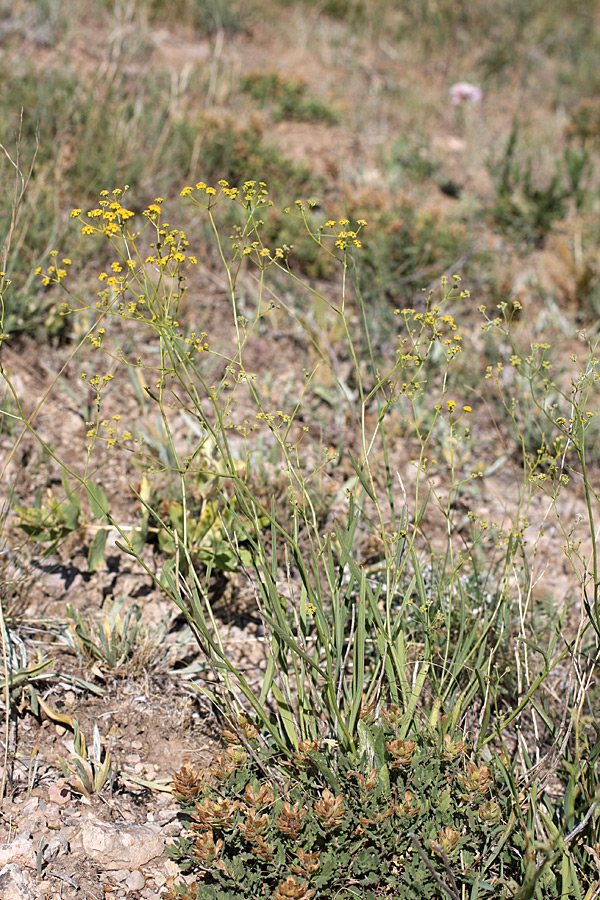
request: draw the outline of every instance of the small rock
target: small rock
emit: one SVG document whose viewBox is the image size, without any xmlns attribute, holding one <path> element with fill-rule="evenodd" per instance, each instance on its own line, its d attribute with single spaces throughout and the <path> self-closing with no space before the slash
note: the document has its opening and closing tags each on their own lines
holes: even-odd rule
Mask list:
<svg viewBox="0 0 600 900">
<path fill-rule="evenodd" d="M 30 881 L 16 863 L 11 863 L 0 869 L 0 897 L 4 900 L 35 900 L 35 896 L 30 886 Z"/>
<path fill-rule="evenodd" d="M 29 798 L 23 806 L 21 812 L 22 817 L 27 817 L 31 815 L 36 812 L 41 805 L 40 802 L 40 797 L 34 796 Z"/>
<path fill-rule="evenodd" d="M 145 878 L 141 871 L 138 869 L 131 872 L 126 880 L 126 884 L 128 888 L 132 891 L 138 891 L 142 890 L 145 886 Z"/>
<path fill-rule="evenodd" d="M 71 800 L 71 791 L 66 779 L 62 778 L 63 779 L 58 779 L 56 783 L 52 784 L 48 787 L 48 796 L 50 802 L 63 807 Z"/>
<path fill-rule="evenodd" d="M 174 809 L 166 809 L 164 810 L 160 810 L 157 814 L 157 818 L 159 825 L 165 825 L 177 818 L 178 810 Z"/>
<path fill-rule="evenodd" d="M 120 869 L 111 874 L 114 881 L 119 883 L 124 881 L 128 878 L 130 873 L 128 869 Z"/>
<path fill-rule="evenodd" d="M 60 808 L 58 804 L 54 802 L 49 802 L 45 807 L 44 814 L 46 819 L 48 823 L 55 821 L 60 820 Z M 76 813 L 79 815 L 81 813 Z"/>
<path fill-rule="evenodd" d="M 172 859 L 167 859 L 163 867 L 169 877 L 174 878 L 180 875 L 180 871 L 178 866 Z"/>
<path fill-rule="evenodd" d="M 80 839 L 85 853 L 94 860 L 101 863 L 105 869 L 110 870 L 127 868 L 133 870 L 162 854 L 164 847 L 164 841 L 159 828 L 155 825 L 125 824 L 117 824 L 93 820 L 83 823 L 80 834 Z"/>
<path fill-rule="evenodd" d="M 69 851 L 69 843 L 65 834 L 59 833 L 50 838 L 43 851 L 43 857 L 46 862 L 52 862 L 60 856 L 66 855 Z"/>
<path fill-rule="evenodd" d="M 65 808 L 62 814 L 66 817 L 72 818 L 76 818 L 81 817 L 81 810 L 73 807 Z"/>
<path fill-rule="evenodd" d="M 122 809 L 121 812 L 122 817 L 125 822 L 134 823 L 136 822 L 137 814 L 133 812 L 126 809 Z"/>
<path fill-rule="evenodd" d="M 5 866 L 10 863 L 19 864 L 18 866 L 35 867 L 36 856 L 32 841 L 24 834 L 19 836 L 10 843 L 0 845 L 0 867 Z M 0 897 L 4 897 L 1 890 L 0 891 Z"/>
</svg>

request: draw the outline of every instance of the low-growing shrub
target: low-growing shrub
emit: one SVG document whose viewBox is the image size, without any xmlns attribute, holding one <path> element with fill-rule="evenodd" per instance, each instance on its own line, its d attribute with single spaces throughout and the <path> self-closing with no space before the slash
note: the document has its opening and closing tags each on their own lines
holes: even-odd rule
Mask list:
<svg viewBox="0 0 600 900">
<path fill-rule="evenodd" d="M 508 897 L 507 879 L 521 867 L 511 837 L 520 826 L 498 764 L 488 758 L 484 764 L 460 738 L 433 728 L 419 730 L 413 739 L 398 739 L 399 709 L 383 707 L 378 715 L 366 708 L 361 718 L 362 752 L 351 759 L 326 742 L 304 741 L 285 765 L 261 745 L 250 722 L 244 723 L 245 745 L 238 743 L 233 732 L 226 733 L 232 742 L 208 771 L 185 765 L 173 778 L 173 789 L 187 820 L 185 836 L 174 844 L 169 853 L 187 873 L 197 873 L 195 883 L 173 890 L 169 897 L 190 900 L 284 898 L 321 900 L 332 895 L 364 900 L 392 896 L 398 900 L 425 900 L 444 890 L 453 897 L 466 888 L 481 897 Z"/>
<path fill-rule="evenodd" d="M 340 119 L 332 107 L 311 94 L 305 82 L 298 78 L 284 77 L 276 72 L 263 73 L 257 72 L 244 77 L 242 84 L 242 89 L 257 101 L 264 105 L 268 103 L 273 105 L 275 119 L 287 119 L 303 121 L 322 121 L 329 124 L 336 124 Z"/>
</svg>

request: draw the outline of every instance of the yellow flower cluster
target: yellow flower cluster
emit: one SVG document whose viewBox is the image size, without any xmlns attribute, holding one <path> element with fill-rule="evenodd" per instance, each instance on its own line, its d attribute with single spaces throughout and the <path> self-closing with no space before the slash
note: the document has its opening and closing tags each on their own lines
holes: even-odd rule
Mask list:
<svg viewBox="0 0 600 900">
<path fill-rule="evenodd" d="M 225 199 L 235 201 L 247 208 L 251 208 L 272 203 L 268 199 L 268 191 L 265 182 L 248 181 L 244 182 L 241 188 L 231 186 L 227 180 L 221 179 L 218 183 L 218 189 L 201 181 L 197 182 L 194 186 L 184 186 L 179 195 L 183 197 L 190 197 L 195 204 L 206 209 L 211 209 Z"/>
<path fill-rule="evenodd" d="M 197 353 L 208 351 L 209 349 L 209 345 L 206 341 L 207 334 L 203 331 L 199 336 L 196 332 L 192 332 L 184 339 L 184 343 L 187 345 L 193 346 Z"/>
<path fill-rule="evenodd" d="M 150 204 L 143 212 L 143 215 L 151 221 L 156 222 L 157 218 L 161 215 L 162 210 L 161 205 L 163 202 L 163 198 L 159 197 L 154 200 L 154 203 Z"/>
<path fill-rule="evenodd" d="M 415 334 L 415 325 L 419 330 L 420 334 L 426 333 L 428 340 L 438 340 L 445 352 L 448 359 L 454 358 L 457 354 L 462 352 L 462 337 L 456 333 L 457 329 L 453 316 L 445 314 L 441 316 L 439 307 L 434 307 L 423 312 L 416 312 L 412 307 L 403 310 L 395 309 L 393 314 L 402 316 L 413 339 L 418 339 Z"/>
<path fill-rule="evenodd" d="M 446 411 L 453 417 L 456 411 L 457 407 L 456 401 L 452 400 L 446 400 Z M 464 405 L 462 408 L 462 411 L 460 415 L 459 420 L 454 420 L 455 422 L 460 420 L 464 414 L 470 414 L 472 411 L 472 407 L 468 405 Z M 434 410 L 440 411 L 443 409 L 442 405 L 443 404 L 439 403 L 434 406 Z"/>
<path fill-rule="evenodd" d="M 41 280 L 43 286 L 48 286 L 62 282 L 68 273 L 68 268 L 72 263 L 71 258 L 62 258 L 61 265 L 56 265 L 56 259 L 58 255 L 58 250 L 53 250 L 48 253 L 51 259 L 55 260 L 55 264 L 48 267 L 45 271 L 40 267 L 36 268 L 35 273 L 36 276 L 42 276 Z"/>
<path fill-rule="evenodd" d="M 259 420 L 264 421 L 271 426 L 278 428 L 283 424 L 287 424 L 291 421 L 291 417 L 283 412 L 282 410 L 277 410 L 276 413 L 264 413 L 260 412 L 255 416 Z"/>
<path fill-rule="evenodd" d="M 322 234 L 323 229 L 336 229 L 341 226 L 341 230 L 337 232 L 336 236 L 335 245 L 338 249 L 345 250 L 350 246 L 358 248 L 362 247 L 362 242 L 359 237 L 361 230 L 367 226 L 366 220 L 362 219 L 357 220 L 356 229 L 350 230 L 346 227 L 350 225 L 350 220 L 346 218 L 335 220 L 331 219 L 325 222 L 320 231 Z"/>
<path fill-rule="evenodd" d="M 245 257 L 256 255 L 256 261 L 261 268 L 265 268 L 284 257 L 284 250 L 278 246 L 273 253 L 268 247 L 262 246 L 259 241 L 253 241 L 252 243 L 244 247 L 241 255 Z M 235 245 L 239 248 L 239 244 Z"/>
<path fill-rule="evenodd" d="M 84 224 L 81 230 L 83 235 L 103 234 L 110 238 L 123 235 L 123 225 L 134 216 L 134 212 L 126 208 L 121 203 L 121 198 L 124 192 L 128 190 L 128 186 L 125 186 L 124 191 L 118 188 L 113 190 L 111 194 L 105 190 L 101 192 L 98 207 L 90 210 L 86 213 L 86 217 L 92 221 Z M 83 222 L 81 209 L 75 207 L 70 214 L 70 218 L 76 218 Z"/>
<path fill-rule="evenodd" d="M 95 426 L 89 423 L 90 427 L 86 434 L 87 438 L 93 438 L 104 442 L 108 449 L 113 449 L 118 441 L 125 442 L 133 440 L 133 436 L 128 430 L 124 430 L 119 437 L 117 425 L 121 418 L 120 414 L 115 414 L 109 419 L 103 419 Z"/>
<path fill-rule="evenodd" d="M 196 265 L 198 261 L 196 257 L 185 252 L 190 245 L 185 232 L 177 229 L 170 229 L 166 222 L 157 232 L 158 240 L 153 247 L 155 252 L 146 257 L 145 263 L 153 265 L 160 271 L 164 271 L 171 276 L 175 276 L 179 271 L 183 263 L 190 265 Z"/>
<path fill-rule="evenodd" d="M 88 376 L 84 371 L 80 376 L 81 380 L 86 382 L 93 390 L 96 396 L 95 401 L 96 408 L 98 412 L 96 420 L 86 422 L 87 429 L 86 436 L 94 443 L 98 440 L 103 441 L 110 450 L 119 441 L 125 442 L 133 440 L 133 436 L 128 430 L 124 430 L 119 437 L 118 424 L 122 417 L 117 413 L 108 418 L 100 419 L 101 396 L 102 392 L 114 378 L 112 374 Z M 99 330 L 103 333 L 103 329 Z"/>
</svg>

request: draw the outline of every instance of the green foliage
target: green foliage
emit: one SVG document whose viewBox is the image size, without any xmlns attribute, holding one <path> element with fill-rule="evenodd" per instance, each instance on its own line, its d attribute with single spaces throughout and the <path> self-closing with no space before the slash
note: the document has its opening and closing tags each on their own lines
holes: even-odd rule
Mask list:
<svg viewBox="0 0 600 900">
<path fill-rule="evenodd" d="M 241 77 L 243 92 L 267 110 L 264 119 L 344 125 L 343 138 L 320 170 L 342 174 L 328 186 L 271 142 L 265 126 L 234 93 L 222 42 L 272 8 L 222 0 L 181 0 L 176 18 L 211 59 L 190 75 L 147 64 L 147 24 L 163 23 L 173 11 L 167 0 L 99 4 L 103 13 L 132 18 L 111 23 L 110 53 L 83 79 L 59 39 L 74 26 L 64 3 L 23 1 L 4 9 L 0 135 L 12 188 L 2 194 L 0 214 L 9 225 L 0 258 L 1 331 L 66 340 L 103 318 L 89 338 L 97 360 L 106 351 L 112 370 L 147 375 L 142 414 L 155 409 L 160 430 L 131 421 L 129 432 L 104 417 L 101 387 L 81 419 L 88 423 L 89 451 L 56 489 L 13 508 L 23 533 L 51 554 L 69 534 L 89 540 L 88 570 L 101 566 L 109 530 L 187 619 L 212 676 L 197 687 L 230 723 L 230 747 L 208 774 L 186 769 L 174 780 L 191 827 L 172 853 L 198 880 L 178 893 L 194 900 L 349 898 L 489 897 L 590 900 L 596 895 L 600 862 L 599 741 L 594 719 L 600 615 L 597 478 L 600 368 L 593 328 L 578 336 L 583 353 L 557 365 L 544 337 L 529 334 L 529 311 L 503 301 L 483 322 L 492 363 L 484 377 L 474 329 L 468 377 L 458 360 L 474 323 L 468 293 L 447 285 L 425 292 L 463 256 L 478 223 L 471 191 L 482 145 L 469 134 L 469 114 L 447 117 L 447 89 L 465 66 L 483 81 L 482 135 L 497 140 L 496 84 L 517 85 L 549 109 L 545 135 L 561 127 L 555 110 L 566 110 L 568 124 L 555 149 L 527 150 L 516 122 L 499 156 L 488 163 L 495 191 L 486 238 L 501 229 L 519 247 L 541 244 L 560 222 L 574 238 L 571 299 L 595 309 L 598 282 L 596 153 L 600 139 L 597 9 L 583 0 L 492 1 L 304 0 L 337 67 L 348 58 L 340 107 L 312 95 L 304 80 L 282 76 L 270 56 L 263 71 Z M 39 692 L 58 677 L 51 659 L 30 657 L 21 636 L 2 630 L 4 696 L 74 731 L 74 756 L 60 764 L 74 787 L 88 797 L 112 778 L 97 730 L 89 751 L 75 721 L 52 711 Z M 145 640 L 159 646 L 164 629 L 148 636 L 139 608 L 120 598 L 99 623 L 70 609 L 67 641 L 77 654 L 122 674 L 138 664 Z M 255 598 L 265 649 L 263 679 L 257 685 L 232 655 L 214 603 L 215 573 L 236 571 Z M 143 466 L 139 525 L 113 522 L 103 490 L 89 476 L 99 441 Z M 406 53 L 425 62 L 409 79 L 444 98 L 437 110 L 464 140 L 439 142 L 435 157 L 414 113 L 389 110 L 407 83 L 383 65 Z M 209 270 L 220 259 L 232 321 L 219 320 L 213 341 L 210 314 L 197 327 L 183 301 L 188 269 L 199 261 Z M 535 594 L 544 528 L 559 530 L 576 578 L 564 611 Z M 379 134 L 399 135 L 378 160 L 353 158 L 374 134 L 351 144 L 345 111 L 365 125 L 376 107 Z M 193 235 L 162 224 L 159 194 L 167 196 L 183 177 Z M 284 196 L 327 195 L 350 216 L 330 221 L 315 202 L 278 211 L 260 179 Z M 434 187 L 459 200 L 456 225 L 420 208 L 421 197 Z M 24 37 L 60 48 L 60 61 L 43 67 L 12 51 Z M 73 197 L 92 214 L 74 214 L 84 233 L 34 274 L 47 250 L 64 244 Z M 3 440 L 28 421 L 12 390 L 2 402 Z M 306 349 L 301 373 L 278 367 L 282 335 Z M 497 522 L 483 511 L 499 471 L 509 496 Z M 122 181 L 134 188 L 129 211 L 119 190 L 96 199 L 99 190 Z M 362 105 L 354 86 L 362 77 L 377 106 Z M 359 56 L 352 28 L 382 59 Z M 504 446 L 490 452 L 489 408 Z M 79 259 L 80 278 L 69 274 L 69 256 Z M 88 299 L 100 265 L 102 289 Z M 163 571 L 147 561 L 157 546 Z M 466 177 L 444 178 L 447 165 Z"/>
<path fill-rule="evenodd" d="M 222 178 L 234 184 L 241 184 L 246 181 L 255 180 L 267 181 L 272 191 L 284 189 L 293 196 L 302 195 L 318 183 L 309 166 L 292 163 L 277 147 L 265 140 L 261 127 L 256 122 L 242 128 L 232 119 L 205 117 L 196 124 L 202 133 L 202 143 L 201 154 L 202 166 L 200 174 L 207 182 Z"/>
<path fill-rule="evenodd" d="M 387 0 L 302 0 L 303 5 L 315 8 L 318 12 L 338 22 L 343 23 L 353 30 L 369 28 L 374 29 L 376 33 L 381 33 L 385 15 L 390 8 Z M 283 0 L 277 0 L 279 4 Z"/>
<path fill-rule="evenodd" d="M 112 670 L 118 669 L 128 661 L 134 652 L 140 632 L 141 609 L 134 603 L 122 616 L 125 599 L 123 597 L 113 602 L 109 612 L 102 622 L 86 623 L 82 616 L 68 602 L 66 608 L 67 616 L 71 620 L 68 638 L 64 638 L 80 656 L 89 658 L 93 661 L 99 661 Z"/>
<path fill-rule="evenodd" d="M 503 791 L 500 769 L 492 760 L 481 764 L 462 740 L 423 729 L 412 739 L 398 739 L 399 711 L 395 707 L 361 719 L 363 747 L 360 757 L 350 759 L 317 741 L 304 741 L 284 767 L 262 746 L 249 722 L 243 728 L 251 755 L 240 745 L 232 744 L 207 772 L 186 766 L 173 778 L 173 790 L 191 820 L 186 834 L 169 852 L 185 871 L 199 873 L 194 885 L 178 888 L 171 896 L 202 900 L 224 895 L 234 900 L 251 897 L 325 898 L 332 895 L 367 898 L 393 896 L 399 900 L 426 900 L 440 888 L 475 890 L 479 898 L 511 896 L 503 887 L 506 878 L 519 872 L 520 861 L 509 841 L 517 823 L 508 795 Z"/>
<path fill-rule="evenodd" d="M 192 492 L 187 509 L 179 500 L 171 500 L 162 518 L 162 525 L 158 532 L 158 541 L 161 551 L 175 558 L 179 545 L 185 545 L 193 563 L 210 567 L 217 571 L 237 571 L 241 562 L 250 563 L 250 556 L 244 544 L 248 536 L 239 518 L 235 516 L 233 506 L 221 495 L 211 489 L 198 503 L 198 495 Z M 182 560 L 184 571 L 187 567 L 186 563 Z"/>
<path fill-rule="evenodd" d="M 71 720 L 74 736 L 74 753 L 69 759 L 58 757 L 60 767 L 71 788 L 89 799 L 92 794 L 100 792 L 107 784 L 111 786 L 115 775 L 112 765 L 110 752 L 102 748 L 98 726 L 94 725 L 92 748 L 87 745 L 76 721 Z"/>
<path fill-rule="evenodd" d="M 48 505 L 47 515 L 27 523 L 38 537 L 48 518 L 56 540 L 68 517 L 80 518 L 70 485 L 75 479 L 85 490 L 91 510 L 119 532 L 120 547 L 133 556 L 185 617 L 214 677 L 195 686 L 229 723 L 231 747 L 209 777 L 180 775 L 179 795 L 193 803 L 194 827 L 177 852 L 184 867 L 203 869 L 201 882 L 180 892 L 196 899 L 251 896 L 306 900 L 336 891 L 342 896 L 426 898 L 439 889 L 453 896 L 551 899 L 575 884 L 569 853 L 574 812 L 593 809 L 595 782 L 585 778 L 585 801 L 573 808 L 567 800 L 583 788 L 566 777 L 564 805 L 548 823 L 534 814 L 536 797 L 549 798 L 540 777 L 530 790 L 531 812 L 524 807 L 522 772 L 536 769 L 522 737 L 530 720 L 567 756 L 569 715 L 583 702 L 570 688 L 560 715 L 547 712 L 545 686 L 554 670 L 579 656 L 573 642 L 563 641 L 565 615 L 550 606 L 544 627 L 529 606 L 534 584 L 526 544 L 529 511 L 539 497 L 550 510 L 575 472 L 582 481 L 592 548 L 583 550 L 556 513 L 580 585 L 588 632 L 600 634 L 600 566 L 595 545 L 597 496 L 589 478 L 587 441 L 600 377 L 594 346 L 573 375 L 570 393 L 553 380 L 542 342 L 523 355 L 512 338 L 512 315 L 506 303 L 494 319 L 481 307 L 484 331 L 512 349 L 510 364 L 529 384 L 533 407 L 571 445 L 574 462 L 552 443 L 533 461 L 513 407 L 502 394 L 504 363 L 487 372 L 519 434 L 521 483 L 516 483 L 514 513 L 503 526 L 460 506 L 482 469 L 468 464 L 473 409 L 461 396 L 465 386 L 456 373 L 464 342 L 457 310 L 471 299 L 455 274 L 412 305 L 391 313 L 385 354 L 376 347 L 373 310 L 359 286 L 377 272 L 376 243 L 365 219 L 327 219 L 314 202 L 297 200 L 290 215 L 340 278 L 334 296 L 300 280 L 288 246 L 273 244 L 266 222 L 272 206 L 265 182 L 223 180 L 186 185 L 180 193 L 209 227 L 228 287 L 230 347 L 215 346 L 209 331 L 192 331 L 181 316 L 187 270 L 199 264 L 186 233 L 165 223 L 160 197 L 140 213 L 128 208 L 124 190 L 103 191 L 92 209 L 71 212 L 85 239 L 107 241 L 112 256 L 95 298 L 74 289 L 71 268 L 56 265 L 57 250 L 38 274 L 43 286 L 65 291 L 64 315 L 102 315 L 102 324 L 87 335 L 97 359 L 109 356 L 111 373 L 81 376 L 95 394 L 83 466 L 69 468 L 65 502 Z M 255 596 L 266 648 L 261 681 L 251 678 L 233 655 L 213 603 L 215 570 L 242 570 Z M 114 521 L 102 492 L 89 478 L 98 446 L 130 452 L 146 472 L 139 493 L 143 520 L 137 529 Z M 437 263 L 439 226 L 407 209 L 411 231 L 398 214 L 380 238 L 406 282 L 417 277 L 418 267 Z M 315 360 L 275 395 L 263 372 L 248 361 L 251 346 L 269 349 L 273 333 L 301 325 Z M 142 431 L 104 413 L 106 388 L 125 368 L 147 384 L 142 403 L 156 410 L 161 430 L 149 451 Z M 91 629 L 75 615 L 73 634 L 88 652 L 118 667 L 131 652 L 138 622 L 135 608 Z M 306 399 L 320 396 L 344 418 L 343 480 L 329 425 L 311 444 Z M 256 489 L 256 457 L 266 450 L 287 490 L 276 498 Z M 153 527 L 170 558 L 159 573 L 151 569 L 142 550 Z M 414 473 L 406 486 L 399 473 L 398 434 L 409 435 Z M 330 517 L 318 503 L 316 485 L 324 475 L 336 482 Z M 282 279 L 304 293 L 306 312 L 274 291 Z M 156 472 L 171 480 L 163 496 L 150 484 Z M 330 375 L 327 387 L 311 386 L 321 365 Z M 558 855 L 563 866 L 559 882 L 551 870 Z M 123 344 L 123 328 L 131 328 L 137 340 Z"/>
<path fill-rule="evenodd" d="M 63 486 L 66 496 L 64 500 L 60 500 L 48 489 L 45 499 L 40 499 L 38 507 L 25 507 L 15 504 L 13 508 L 18 516 L 18 524 L 33 541 L 48 545 L 44 551 L 45 555 L 51 555 L 66 537 L 77 531 L 85 532 L 91 530 L 95 532 L 90 542 L 88 552 L 88 571 L 93 572 L 103 563 L 106 543 L 110 526 L 106 524 L 107 518 L 107 500 L 103 490 L 96 483 L 89 481 L 86 487 L 91 514 L 100 524 L 96 526 L 87 525 L 81 521 L 82 506 L 79 495 L 70 489 L 67 477 L 63 472 Z"/>
<path fill-rule="evenodd" d="M 193 455 L 193 466 L 189 465 L 186 496 L 181 500 L 173 470 L 177 465 L 177 459 L 172 458 L 166 433 L 151 435 L 145 430 L 139 430 L 145 448 L 151 449 L 153 457 L 146 457 L 147 470 L 143 476 L 137 496 L 141 504 L 140 525 L 131 531 L 126 544 L 116 542 L 120 548 L 135 555 L 140 553 L 145 543 L 156 539 L 161 552 L 170 558 L 164 570 L 172 573 L 177 563 L 183 573 L 188 569 L 187 556 L 179 553 L 180 546 L 186 546 L 194 564 L 209 566 L 216 571 L 237 571 L 241 562 L 250 563 L 246 547 L 247 531 L 239 517 L 234 514 L 235 500 L 224 492 L 225 480 L 220 472 L 213 442 L 205 436 Z M 237 466 L 243 468 L 243 464 L 239 460 Z"/>
<path fill-rule="evenodd" d="M 512 327 L 514 317 L 520 313 L 520 303 L 510 306 L 504 301 L 497 308 L 498 315 L 492 318 L 483 306 L 478 309 L 485 321 L 484 328 L 488 333 L 495 333 L 509 347 L 509 363 L 528 386 L 528 397 L 536 422 L 535 428 L 542 432 L 542 441 L 533 453 L 526 440 L 531 434 L 531 428 L 522 431 L 517 416 L 517 400 L 505 390 L 503 382 L 504 363 L 487 367 L 486 378 L 495 383 L 503 410 L 514 427 L 520 447 L 525 477 L 529 483 L 539 486 L 555 503 L 573 477 L 582 479 L 587 518 L 586 525 L 595 534 L 598 493 L 587 475 L 592 461 L 592 450 L 600 416 L 598 397 L 600 378 L 597 341 L 586 340 L 581 358 L 576 353 L 571 356 L 572 369 L 568 388 L 563 387 L 553 370 L 553 362 L 548 357 L 549 345 L 545 342 L 532 342 L 526 350 L 515 342 Z M 592 542 L 589 559 L 582 555 L 580 538 L 575 536 L 576 525 L 567 529 L 559 513 L 557 522 L 565 539 L 565 550 L 581 587 L 584 605 L 596 634 L 600 636 L 600 564 L 595 537 Z"/>
<path fill-rule="evenodd" d="M 61 540 L 78 528 L 81 507 L 79 502 L 61 502 L 48 491 L 45 501 L 38 507 L 27 508 L 16 505 L 15 510 L 19 517 L 19 525 L 29 537 L 38 542 L 50 544 L 46 552 L 50 554 L 55 550 Z"/>
<path fill-rule="evenodd" d="M 397 136 L 388 154 L 382 154 L 382 162 L 386 172 L 386 180 L 398 187 L 404 187 L 430 180 L 440 183 L 440 187 L 450 189 L 441 177 L 440 166 L 432 158 L 429 144 L 419 135 L 404 133 Z"/>
<path fill-rule="evenodd" d="M 537 162 L 532 155 L 521 162 L 517 154 L 519 130 L 519 123 L 515 120 L 501 159 L 491 162 L 489 168 L 496 188 L 496 202 L 492 212 L 496 223 L 503 228 L 521 235 L 526 241 L 539 242 L 549 233 L 555 223 L 566 216 L 568 200 L 574 201 L 577 210 L 581 210 L 589 198 L 589 182 L 592 172 L 592 165 L 589 153 L 585 148 L 580 150 L 568 147 L 564 151 L 563 158 L 556 163 L 554 172 L 544 184 L 536 174 Z"/>
<path fill-rule="evenodd" d="M 12 629 L 7 628 L 5 623 L 2 623 L 2 641 L 6 671 L 0 677 L 0 686 L 10 700 L 14 702 L 20 699 L 22 694 L 28 695 L 29 703 L 37 712 L 37 693 L 36 688 L 39 683 L 43 683 L 55 674 L 52 670 L 53 660 L 43 656 L 34 661 L 30 661 L 28 651 L 22 638 Z"/>
<path fill-rule="evenodd" d="M 413 203 L 406 201 L 393 210 L 380 212 L 371 223 L 371 230 L 365 235 L 362 253 L 356 257 L 356 268 L 357 278 L 365 302 L 383 306 L 386 300 L 393 306 L 401 305 L 407 296 L 411 307 L 413 298 L 425 283 L 457 259 L 462 246 L 463 228 L 459 225 L 449 225 L 439 220 L 433 213 L 421 212 Z"/>
<path fill-rule="evenodd" d="M 232 35 L 246 28 L 247 12 L 244 6 L 234 0 L 180 0 L 178 7 L 178 16 L 182 22 L 188 23 L 202 35 L 214 35 L 222 31 Z M 172 8 L 169 0 L 144 0 L 145 4 L 149 7 L 154 18 L 158 21 L 163 21 L 171 15 Z"/>
<path fill-rule="evenodd" d="M 34 282 L 33 273 L 50 244 L 59 243 L 68 224 L 63 209 L 72 196 L 89 203 L 105 185 L 126 182 L 144 198 L 151 182 L 156 193 L 171 193 L 183 174 L 211 179 L 223 176 L 233 181 L 265 177 L 287 194 L 298 195 L 319 188 L 319 181 L 311 174 L 310 167 L 295 164 L 266 140 L 257 123 L 242 127 L 233 119 L 215 118 L 186 111 L 183 96 L 188 84 L 179 85 L 178 103 L 173 102 L 173 86 L 165 73 L 152 68 L 133 78 L 123 55 L 117 55 L 108 80 L 103 73 L 84 81 L 66 63 L 46 68 L 43 79 L 32 62 L 20 59 L 16 64 L 0 61 L 0 74 L 6 89 L 0 99 L 0 144 L 11 154 L 2 161 L 9 185 L 14 178 L 16 191 L 6 190 L 0 199 L 0 214 L 8 221 L 15 212 L 10 242 L 19 249 L 19 254 L 8 253 L 2 264 L 12 284 L 2 312 L 3 331 L 14 335 L 21 332 L 45 336 L 46 341 L 64 339 L 67 320 L 61 315 L 53 292 Z M 30 168 L 36 173 L 16 204 L 16 200 Z M 119 123 L 107 129 L 106 122 Z M 203 170 L 196 171 L 199 159 Z"/>
<path fill-rule="evenodd" d="M 60 674 L 56 671 L 55 660 L 39 652 L 33 660 L 25 642 L 16 629 L 8 626 L 2 621 L 0 634 L 3 654 L 3 671 L 0 670 L 0 687 L 9 703 L 18 703 L 21 708 L 29 708 L 36 716 L 40 714 L 40 708 L 45 710 L 47 706 L 41 695 L 53 681 L 58 680 L 80 689 L 88 690 L 97 694 L 103 694 L 102 690 L 79 678 L 65 674 Z"/>
<path fill-rule="evenodd" d="M 308 86 L 299 78 L 285 77 L 276 72 L 269 73 L 255 73 L 245 76 L 242 83 L 242 89 L 252 97 L 263 105 L 273 104 L 274 108 L 273 116 L 276 120 L 285 119 L 304 121 L 320 121 L 330 124 L 337 124 L 340 118 L 333 109 L 318 98 L 308 93 Z"/>
</svg>

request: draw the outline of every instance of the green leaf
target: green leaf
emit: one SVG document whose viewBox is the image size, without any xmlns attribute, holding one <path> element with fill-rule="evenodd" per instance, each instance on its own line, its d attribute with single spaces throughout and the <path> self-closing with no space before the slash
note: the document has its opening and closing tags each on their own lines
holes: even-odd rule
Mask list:
<svg viewBox="0 0 600 900">
<path fill-rule="evenodd" d="M 96 533 L 90 545 L 88 552 L 88 572 L 95 572 L 104 561 L 105 548 L 109 531 L 103 528 Z"/>
<path fill-rule="evenodd" d="M 383 728 L 379 726 L 375 726 L 371 728 L 363 721 L 359 719 L 357 725 L 360 743 L 359 748 L 366 750 L 370 763 L 377 771 L 384 794 L 388 798 L 391 794 L 390 779 L 388 767 L 385 763 L 385 740 Z"/>
<path fill-rule="evenodd" d="M 108 500 L 102 488 L 96 482 L 87 482 L 85 485 L 92 515 L 97 519 L 102 520 L 106 520 L 108 513 Z"/>
<path fill-rule="evenodd" d="M 287 736 L 291 746 L 297 749 L 298 745 L 298 739 L 295 727 L 293 713 L 283 695 L 275 683 L 273 683 L 271 688 L 277 704 L 279 713 Z"/>
<path fill-rule="evenodd" d="M 75 531 L 78 525 L 81 509 L 79 498 L 76 498 L 78 502 L 70 503 L 60 509 L 63 519 L 65 528 L 70 532 Z"/>
<path fill-rule="evenodd" d="M 149 524 L 149 519 L 148 515 L 142 515 L 140 526 L 136 528 L 133 528 L 128 538 L 132 549 L 125 552 L 133 553 L 133 555 L 140 555 L 147 539 Z"/>
<path fill-rule="evenodd" d="M 159 578 L 159 582 L 163 588 L 164 588 L 176 595 L 177 589 L 175 570 L 175 560 L 168 560 L 163 566 Z"/>
<path fill-rule="evenodd" d="M 452 799 L 451 792 L 450 788 L 448 787 L 440 793 L 438 798 L 436 802 L 436 808 L 437 812 L 442 813 L 447 812 L 450 808 Z"/>
<path fill-rule="evenodd" d="M 374 494 L 371 486 L 364 474 L 363 467 L 349 450 L 348 454 L 352 465 L 359 480 L 362 487 L 373 502 L 377 503 L 377 499 Z"/>
<path fill-rule="evenodd" d="M 136 556 L 135 551 L 121 542 L 119 541 L 115 541 L 115 546 L 123 552 L 129 555 Z"/>
<path fill-rule="evenodd" d="M 81 503 L 78 494 L 71 490 L 68 479 L 67 472 L 63 468 L 62 479 L 62 484 L 66 497 L 70 503 L 75 504 L 81 506 Z"/>
</svg>

